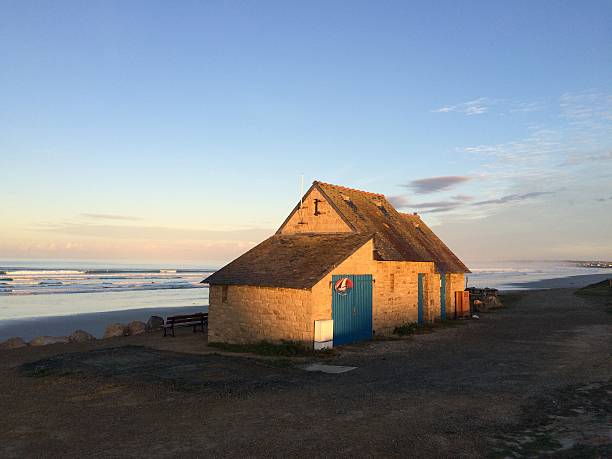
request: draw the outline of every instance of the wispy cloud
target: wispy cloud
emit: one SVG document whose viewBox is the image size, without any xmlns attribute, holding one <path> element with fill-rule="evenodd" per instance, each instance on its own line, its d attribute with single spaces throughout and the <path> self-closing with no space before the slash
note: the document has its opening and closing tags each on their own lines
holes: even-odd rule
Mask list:
<svg viewBox="0 0 612 459">
<path fill-rule="evenodd" d="M 412 189 L 417 194 L 429 194 L 450 189 L 460 184 L 468 181 L 473 178 L 469 176 L 440 176 L 438 177 L 434 177 L 422 179 L 414 180 L 403 186 Z"/>
<path fill-rule="evenodd" d="M 469 205 L 473 206 L 478 206 L 513 203 L 535 198 L 547 195 L 553 194 L 553 192 L 529 192 L 531 193 L 519 194 L 512 194 L 503 196 L 499 198 L 476 202 Z"/>
<path fill-rule="evenodd" d="M 483 114 L 487 112 L 491 101 L 487 97 L 483 97 L 455 105 L 445 106 L 432 110 L 432 112 L 437 113 L 444 113 L 455 112 L 462 113 L 469 116 Z"/>
<path fill-rule="evenodd" d="M 529 102 L 513 101 L 508 104 L 508 113 L 529 113 L 538 111 L 543 109 L 543 104 L 540 102 Z"/>
<path fill-rule="evenodd" d="M 79 215 L 88 219 L 99 220 L 104 220 L 127 221 L 135 221 L 142 220 L 141 218 L 132 216 L 128 216 L 112 214 L 107 214 L 87 213 L 83 213 Z"/>
<path fill-rule="evenodd" d="M 136 225 L 125 225 L 108 223 L 94 224 L 75 222 L 61 222 L 57 223 L 40 223 L 33 229 L 40 232 L 59 233 L 66 235 L 92 238 L 115 239 L 154 240 L 167 240 L 171 241 L 178 240 L 205 241 L 260 241 L 274 232 L 272 229 L 260 228 L 250 228 L 227 230 L 215 230 L 167 227 Z"/>
<path fill-rule="evenodd" d="M 468 202 L 473 200 L 474 198 L 474 196 L 468 195 L 464 195 L 461 194 L 453 196 L 452 195 L 451 199 L 458 201 Z"/>
<path fill-rule="evenodd" d="M 506 99 L 483 97 L 452 105 L 447 105 L 431 110 L 434 113 L 460 113 L 468 116 L 481 115 L 487 113 L 494 113 L 501 116 L 516 114 L 536 112 L 544 109 L 544 104 L 540 101 L 524 101 L 513 99 Z"/>
<path fill-rule="evenodd" d="M 554 194 L 554 192 L 546 191 L 536 191 L 522 194 L 509 194 L 493 199 L 471 202 L 474 198 L 473 196 L 461 195 L 454 196 L 447 200 L 420 202 L 411 202 L 408 196 L 402 195 L 389 198 L 392 204 L 399 209 L 406 209 L 417 210 L 423 213 L 436 213 L 447 212 L 461 208 L 463 209 L 478 208 L 486 206 L 502 206 L 507 204 L 511 204 L 533 199 L 544 196 Z"/>
<path fill-rule="evenodd" d="M 612 160 L 612 151 L 608 151 L 607 153 L 599 154 L 583 154 L 585 155 L 577 154 L 572 154 L 568 155 L 566 159 L 559 166 L 568 166 L 578 165 L 595 161 L 599 162 Z"/>
</svg>

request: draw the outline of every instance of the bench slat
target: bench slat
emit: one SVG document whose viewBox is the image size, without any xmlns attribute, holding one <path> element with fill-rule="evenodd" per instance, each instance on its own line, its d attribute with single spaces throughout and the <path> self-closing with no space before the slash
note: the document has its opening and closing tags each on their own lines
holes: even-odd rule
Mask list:
<svg viewBox="0 0 612 459">
<path fill-rule="evenodd" d="M 193 314 L 179 315 L 175 316 L 171 316 L 167 317 L 166 322 L 163 327 L 164 329 L 164 336 L 166 336 L 166 330 L 171 329 L 174 337 L 174 327 L 186 327 L 190 326 L 194 327 L 194 332 L 197 326 L 201 326 L 203 331 L 203 325 L 208 325 L 208 313 L 195 313 Z"/>
</svg>

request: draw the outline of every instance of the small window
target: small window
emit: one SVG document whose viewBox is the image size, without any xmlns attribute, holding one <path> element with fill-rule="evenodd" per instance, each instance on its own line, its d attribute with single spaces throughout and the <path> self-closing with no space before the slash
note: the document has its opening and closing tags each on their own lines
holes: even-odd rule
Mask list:
<svg viewBox="0 0 612 459">
<path fill-rule="evenodd" d="M 228 287 L 227 285 L 223 285 L 222 288 L 222 303 L 227 303 L 228 297 Z"/>
<path fill-rule="evenodd" d="M 314 199 L 314 215 L 317 216 L 321 214 L 320 210 L 319 209 L 319 204 L 323 202 L 323 201 L 318 199 Z"/>
</svg>

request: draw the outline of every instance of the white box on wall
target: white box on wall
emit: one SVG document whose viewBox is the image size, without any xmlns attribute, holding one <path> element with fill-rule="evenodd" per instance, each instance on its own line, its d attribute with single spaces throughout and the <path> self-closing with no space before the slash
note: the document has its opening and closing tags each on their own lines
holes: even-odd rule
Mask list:
<svg viewBox="0 0 612 459">
<path fill-rule="evenodd" d="M 315 321 L 315 325 L 314 329 L 315 333 L 314 340 L 314 349 L 317 350 L 325 349 L 329 349 L 333 348 L 333 320 L 319 320 Z"/>
</svg>

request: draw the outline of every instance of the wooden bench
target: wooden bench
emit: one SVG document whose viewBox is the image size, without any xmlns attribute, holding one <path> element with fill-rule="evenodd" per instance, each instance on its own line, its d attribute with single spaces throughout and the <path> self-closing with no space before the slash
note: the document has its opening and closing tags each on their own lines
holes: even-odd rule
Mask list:
<svg viewBox="0 0 612 459">
<path fill-rule="evenodd" d="M 204 331 L 204 326 L 208 324 L 208 313 L 196 313 L 196 314 L 168 316 L 163 326 L 164 332 L 164 337 L 167 336 L 169 329 L 174 337 L 175 335 L 174 327 L 193 327 L 193 332 L 195 333 L 198 326 L 201 327 L 202 334 Z"/>
</svg>

